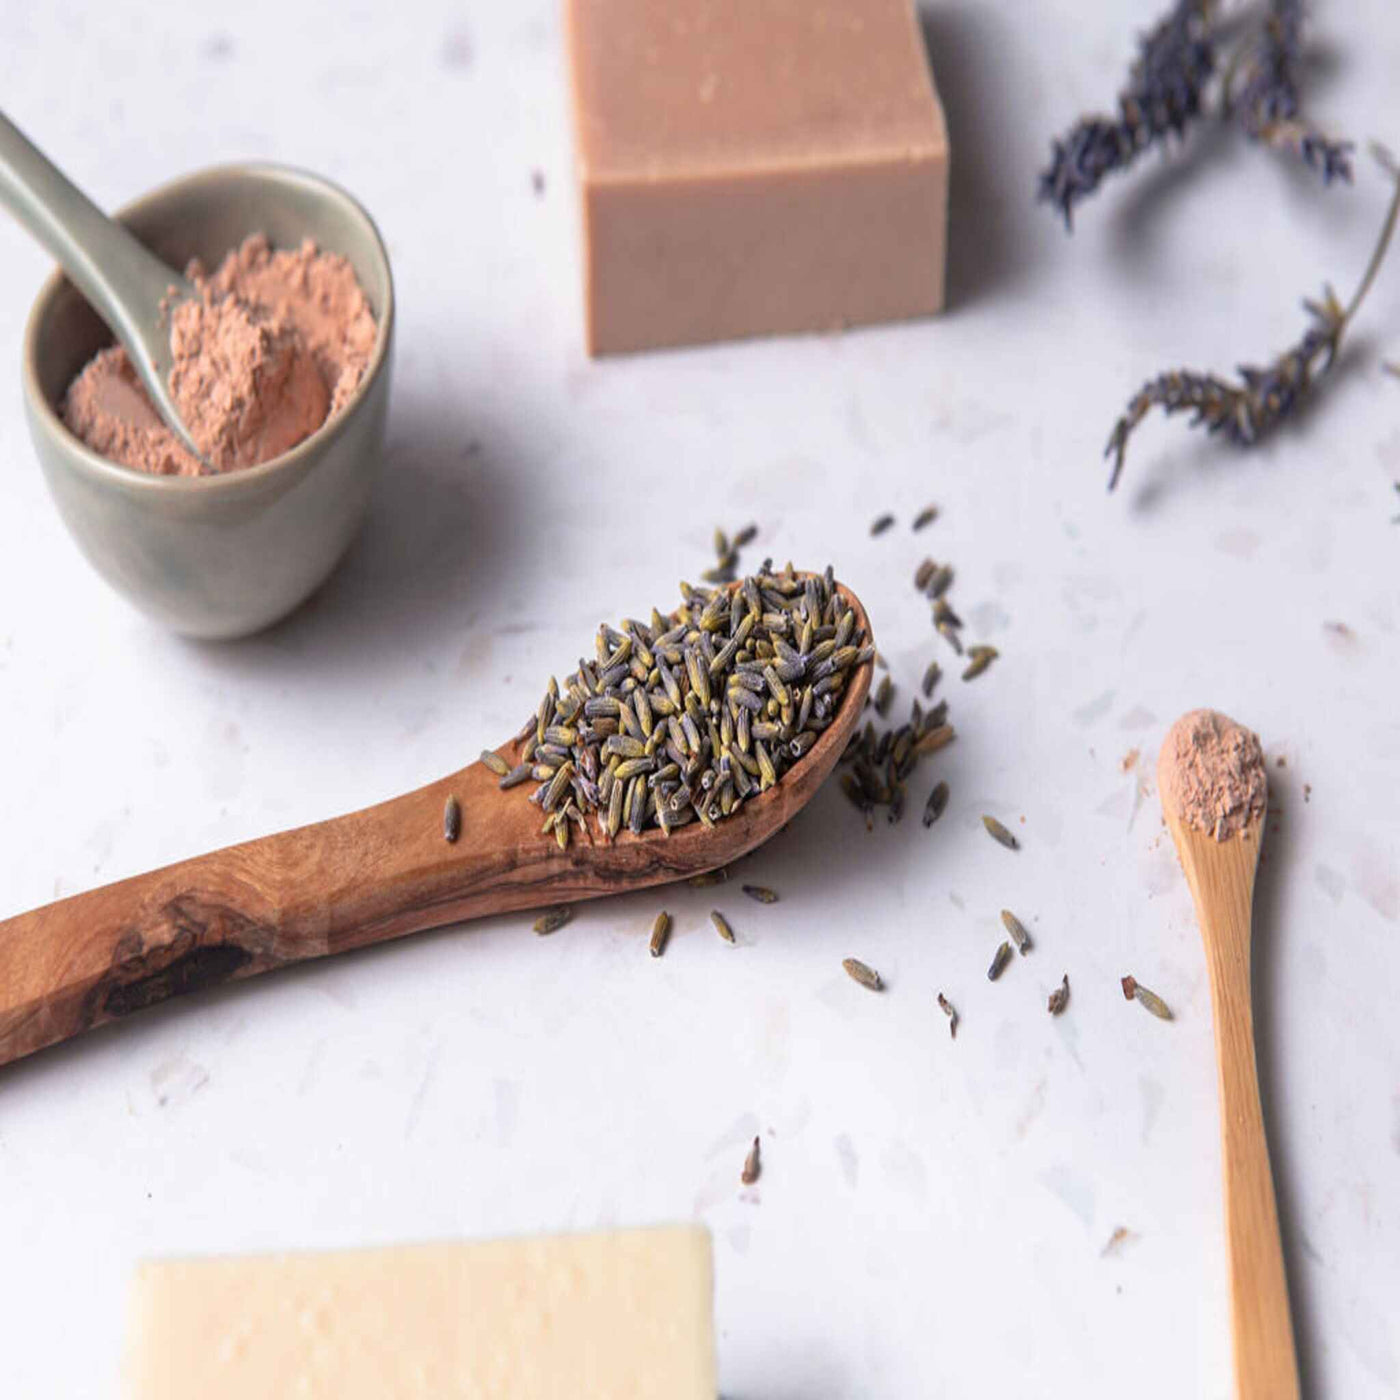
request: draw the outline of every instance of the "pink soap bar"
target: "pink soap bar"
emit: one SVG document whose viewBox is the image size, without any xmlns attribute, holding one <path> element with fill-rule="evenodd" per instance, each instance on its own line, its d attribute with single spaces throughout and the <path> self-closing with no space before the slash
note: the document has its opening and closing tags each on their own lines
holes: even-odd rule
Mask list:
<svg viewBox="0 0 1400 1400">
<path fill-rule="evenodd" d="M 943 302 L 949 156 L 946 126 L 910 0 L 566 0 L 579 182 L 584 225 L 587 338 L 589 353 L 602 354 L 768 333 L 822 330 L 936 312 Z"/>
</svg>

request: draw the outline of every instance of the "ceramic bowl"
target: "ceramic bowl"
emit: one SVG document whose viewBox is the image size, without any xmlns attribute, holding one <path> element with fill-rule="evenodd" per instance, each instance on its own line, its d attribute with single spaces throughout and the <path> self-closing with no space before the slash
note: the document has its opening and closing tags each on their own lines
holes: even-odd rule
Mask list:
<svg viewBox="0 0 1400 1400">
<path fill-rule="evenodd" d="M 352 404 L 295 448 L 261 465 L 221 475 L 193 478 L 153 476 L 111 462 L 86 447 L 63 424 L 59 410 L 68 385 L 97 350 L 113 342 L 105 325 L 61 272 L 44 284 L 28 320 L 22 358 L 23 391 L 31 437 L 59 512 L 86 557 L 111 586 L 156 622 L 192 638 L 223 639 L 248 635 L 272 624 L 307 598 L 331 573 L 362 523 L 383 454 L 390 384 L 395 299 L 388 255 L 373 221 L 357 202 L 333 184 L 304 172 L 268 164 L 243 164 L 200 171 L 166 185 L 125 207 L 115 216 L 172 267 L 183 268 L 193 256 L 212 269 L 249 234 L 262 231 L 274 246 L 295 247 L 306 237 L 349 260 L 378 321 L 378 337 L 370 363 Z"/>
</svg>

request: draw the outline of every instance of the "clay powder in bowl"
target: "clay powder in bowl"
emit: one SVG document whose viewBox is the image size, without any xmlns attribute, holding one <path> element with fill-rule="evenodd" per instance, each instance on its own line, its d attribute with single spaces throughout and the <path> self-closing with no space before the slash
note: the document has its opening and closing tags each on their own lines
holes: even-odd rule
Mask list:
<svg viewBox="0 0 1400 1400">
<path fill-rule="evenodd" d="M 370 217 L 349 195 L 317 177 L 273 165 L 245 165 L 200 172 L 159 189 L 117 215 L 165 262 L 183 268 L 197 258 L 217 286 L 231 251 L 251 265 L 230 278 L 252 278 L 259 241 L 248 246 L 249 233 L 260 231 L 270 248 L 298 256 L 306 243 L 347 261 L 374 323 L 372 346 L 357 382 L 338 395 L 341 381 L 324 374 L 329 414 L 310 436 L 268 461 L 202 476 L 140 470 L 114 462 L 74 435 L 61 417 L 70 386 L 112 336 L 71 284 L 57 274 L 42 290 L 28 323 L 22 369 L 27 413 L 36 449 L 60 512 L 87 558 L 108 582 L 150 617 L 176 631 L 203 639 L 237 637 L 262 629 L 292 610 L 325 580 L 361 525 L 383 454 L 394 327 L 393 284 L 387 253 Z M 316 338 L 302 331 L 314 360 Z M 120 393 L 121 377 L 113 376 L 107 389 Z M 272 306 L 277 316 L 290 316 L 288 307 Z M 275 302 L 275 290 L 263 287 L 262 295 Z"/>
<path fill-rule="evenodd" d="M 227 256 L 212 278 L 195 259 L 187 273 L 202 295 L 177 306 L 171 317 L 171 390 L 181 416 L 209 465 L 203 466 L 165 426 L 147 396 L 124 349 L 118 345 L 99 351 L 70 386 L 63 405 L 64 421 L 90 448 L 128 467 L 158 475 L 198 476 L 209 470 L 223 472 L 267 462 L 306 439 L 352 400 L 371 358 L 377 334 L 375 318 L 347 258 L 319 250 L 309 238 L 295 249 L 274 249 L 263 234 L 253 234 Z"/>
</svg>

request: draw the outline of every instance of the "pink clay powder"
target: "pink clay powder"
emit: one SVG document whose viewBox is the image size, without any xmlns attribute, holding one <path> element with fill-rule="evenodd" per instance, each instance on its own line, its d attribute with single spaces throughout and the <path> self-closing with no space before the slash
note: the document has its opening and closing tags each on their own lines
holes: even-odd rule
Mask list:
<svg viewBox="0 0 1400 1400">
<path fill-rule="evenodd" d="M 1257 735 L 1222 714 L 1209 710 L 1196 710 L 1183 716 L 1173 724 L 1163 743 L 1158 762 L 1158 784 L 1163 802 L 1182 822 L 1221 841 L 1243 832 L 1251 823 L 1264 815 L 1267 796 L 1267 779 L 1262 748 Z"/>
<path fill-rule="evenodd" d="M 128 467 L 153 474 L 193 476 L 230 471 L 268 461 L 305 439 L 350 402 L 372 357 L 378 325 L 346 258 L 319 251 L 309 239 L 296 250 L 273 250 L 263 235 L 252 235 L 209 277 L 196 261 L 187 269 L 201 296 L 177 305 L 172 317 L 170 390 L 185 424 L 210 466 L 202 466 L 161 421 L 120 345 L 100 351 L 69 387 L 62 412 L 66 425 L 92 449 Z"/>
</svg>

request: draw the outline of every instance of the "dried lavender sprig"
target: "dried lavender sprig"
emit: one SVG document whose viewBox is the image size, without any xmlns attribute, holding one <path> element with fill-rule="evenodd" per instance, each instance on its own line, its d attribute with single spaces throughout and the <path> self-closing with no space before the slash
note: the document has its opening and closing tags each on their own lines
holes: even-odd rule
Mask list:
<svg viewBox="0 0 1400 1400">
<path fill-rule="evenodd" d="M 1293 155 L 1309 168 L 1321 174 L 1324 185 L 1330 185 L 1335 180 L 1350 184 L 1353 175 L 1351 155 L 1355 145 L 1349 141 L 1329 138 L 1302 120 L 1271 122 L 1253 130 L 1245 123 L 1251 137 L 1275 150 Z"/>
<path fill-rule="evenodd" d="M 1181 138 L 1187 126 L 1201 114 L 1203 91 L 1215 71 L 1216 55 L 1211 27 L 1213 0 L 1177 0 L 1165 17 L 1140 41 L 1139 54 L 1131 69 L 1128 86 L 1119 94 L 1117 115 L 1096 115 L 1081 119 L 1064 137 L 1053 142 L 1051 163 L 1040 177 L 1037 198 L 1056 207 L 1070 230 L 1074 206 L 1096 189 L 1105 176 L 1130 165 L 1143 151 L 1173 135 Z"/>
<path fill-rule="evenodd" d="M 1384 259 L 1400 213 L 1400 166 L 1378 145 L 1372 151 L 1396 186 L 1379 238 L 1361 282 L 1347 307 L 1341 305 L 1330 286 L 1325 286 L 1321 301 L 1303 301 L 1311 322 L 1299 342 L 1266 366 L 1239 366 L 1240 383 L 1232 383 L 1214 375 L 1185 370 L 1167 371 L 1144 384 L 1115 425 L 1104 454 L 1114 460 L 1108 490 L 1114 490 L 1121 475 L 1129 436 L 1154 406 L 1169 414 L 1191 412 L 1190 427 L 1201 426 L 1240 447 L 1250 447 L 1277 428 L 1290 415 L 1318 377 L 1332 367 L 1346 329 L 1367 294 Z"/>
<path fill-rule="evenodd" d="M 1351 182 L 1353 142 L 1328 139 L 1302 116 L 1301 91 L 1303 7 L 1301 0 L 1273 0 L 1258 34 L 1225 79 L 1225 113 L 1236 118 L 1250 139 L 1294 156 L 1321 175 L 1325 185 L 1335 180 Z M 1236 90 L 1234 79 L 1237 73 L 1243 78 Z"/>
</svg>

